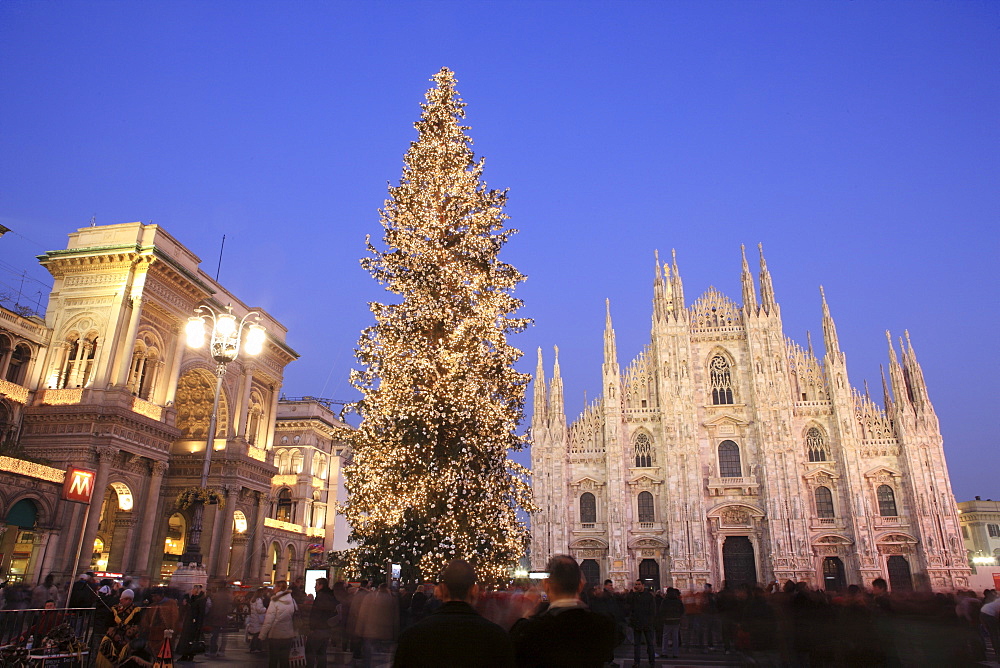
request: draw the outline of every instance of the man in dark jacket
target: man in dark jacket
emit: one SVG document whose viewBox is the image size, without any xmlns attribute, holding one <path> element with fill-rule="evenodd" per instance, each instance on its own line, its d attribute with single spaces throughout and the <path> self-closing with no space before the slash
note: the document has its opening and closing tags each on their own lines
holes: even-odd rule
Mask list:
<svg viewBox="0 0 1000 668">
<path fill-rule="evenodd" d="M 315 597 L 309 613 L 309 634 L 306 640 L 305 648 L 306 662 L 308 668 L 327 668 L 327 649 L 331 635 L 331 629 L 329 622 L 337 613 L 338 601 L 334 593 L 328 586 L 328 580 L 324 578 L 317 578 L 315 586 Z"/>
<path fill-rule="evenodd" d="M 641 580 L 636 580 L 632 591 L 628 594 L 627 603 L 629 614 L 629 623 L 633 631 L 634 661 L 636 668 L 640 663 L 640 648 L 644 637 L 646 643 L 650 667 L 655 664 L 654 635 L 653 626 L 656 609 L 656 601 L 653 595 L 645 586 Z"/>
<path fill-rule="evenodd" d="M 518 620 L 511 629 L 511 636 L 514 643 L 516 663 L 520 668 L 601 668 L 612 659 L 615 645 L 615 624 L 610 619 L 589 609 L 578 597 L 585 584 L 579 566 L 572 556 L 558 555 L 551 558 L 547 564 L 548 578 L 543 581 L 543 587 L 548 597 L 548 603 L 542 605 L 536 615 Z"/>
<path fill-rule="evenodd" d="M 98 598 L 96 592 L 97 586 L 97 578 L 93 572 L 88 571 L 84 574 L 73 584 L 70 595 L 68 608 L 94 608 Z"/>
<path fill-rule="evenodd" d="M 502 628 L 480 616 L 472 606 L 478 594 L 475 572 L 470 564 L 463 560 L 454 560 L 444 570 L 437 588 L 437 596 L 442 602 L 436 611 L 411 626 L 401 634 L 394 660 L 393 668 L 513 668 L 514 662 L 511 641 Z"/>
</svg>

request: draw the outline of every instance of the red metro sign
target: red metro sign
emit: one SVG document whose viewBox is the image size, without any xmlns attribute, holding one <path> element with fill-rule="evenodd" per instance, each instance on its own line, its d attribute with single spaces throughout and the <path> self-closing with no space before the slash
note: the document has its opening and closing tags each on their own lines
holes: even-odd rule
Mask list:
<svg viewBox="0 0 1000 668">
<path fill-rule="evenodd" d="M 67 471 L 64 481 L 62 498 L 67 501 L 83 503 L 90 503 L 94 490 L 94 484 L 96 476 L 96 471 L 71 467 Z"/>
</svg>

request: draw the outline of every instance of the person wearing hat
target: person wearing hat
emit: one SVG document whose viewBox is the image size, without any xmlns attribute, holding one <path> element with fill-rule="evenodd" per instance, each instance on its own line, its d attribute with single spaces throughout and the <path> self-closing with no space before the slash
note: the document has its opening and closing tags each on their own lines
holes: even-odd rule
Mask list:
<svg viewBox="0 0 1000 668">
<path fill-rule="evenodd" d="M 80 575 L 79 579 L 73 584 L 69 600 L 69 608 L 94 608 L 97 602 L 96 589 L 97 578 L 94 572 L 90 571 Z"/>
<path fill-rule="evenodd" d="M 153 587 L 149 593 L 150 605 L 144 610 L 141 621 L 141 628 L 146 638 L 147 646 L 153 657 L 157 656 L 163 645 L 164 639 L 172 635 L 179 618 L 179 609 L 176 600 L 166 596 L 165 587 Z"/>
<path fill-rule="evenodd" d="M 95 664 L 99 668 L 111 668 L 138 663 L 130 659 L 134 656 L 144 659 L 148 653 L 141 642 L 132 642 L 139 638 L 141 627 L 141 608 L 134 604 L 134 592 L 126 589 L 122 593 L 117 604 L 111 610 L 113 622 L 107 629 L 101 641 Z"/>
</svg>

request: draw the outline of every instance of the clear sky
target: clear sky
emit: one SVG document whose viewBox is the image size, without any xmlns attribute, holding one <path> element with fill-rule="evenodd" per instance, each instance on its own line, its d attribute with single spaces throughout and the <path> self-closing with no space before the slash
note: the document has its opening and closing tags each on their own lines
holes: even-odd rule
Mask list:
<svg viewBox="0 0 1000 668">
<path fill-rule="evenodd" d="M 215 269 L 221 237 L 227 235 L 220 280 L 248 303 L 265 307 L 289 327 L 289 343 L 303 355 L 287 369 L 285 393 L 355 399 L 347 380 L 359 331 L 371 321 L 366 302 L 382 295 L 358 264 L 366 234 L 379 235 L 378 213 L 389 181 L 396 182 L 429 77 L 443 65 L 455 70 L 490 186 L 510 189 L 508 212 L 520 232 L 503 256 L 530 277 L 518 292 L 536 325 L 514 340 L 526 353 L 521 368 L 533 371 L 536 347 L 559 345 L 570 415 L 599 393 L 604 300 L 610 297 L 623 367 L 649 339 L 654 251 L 676 248 L 689 304 L 712 284 L 739 301 L 739 245 L 763 242 L 788 336 L 804 344 L 807 329 L 820 344 L 819 284 L 824 284 L 854 384 L 879 386 L 879 364 L 888 360 L 884 332 L 909 330 L 941 421 L 956 497 L 998 498 L 998 284 L 1000 153 L 1000 4 L 993 2 L 50 2 L 0 2 L 0 222 L 14 230 L 0 241 L 0 292 L 22 289 L 29 306 L 51 283 L 33 256 L 63 246 L 76 227 L 142 220 L 161 224 Z"/>
</svg>

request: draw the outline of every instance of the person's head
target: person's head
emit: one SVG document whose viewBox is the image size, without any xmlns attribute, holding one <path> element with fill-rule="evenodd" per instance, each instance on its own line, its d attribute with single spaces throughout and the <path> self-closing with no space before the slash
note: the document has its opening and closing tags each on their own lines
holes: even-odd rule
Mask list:
<svg viewBox="0 0 1000 668">
<path fill-rule="evenodd" d="M 603 584 L 604 588 L 604 589 L 609 591 L 613 590 L 613 581 L 610 579 L 606 579 Z"/>
<path fill-rule="evenodd" d="M 274 584 L 274 588 L 273 589 L 275 593 L 281 592 L 287 590 L 289 584 L 284 580 L 280 580 Z"/>
<path fill-rule="evenodd" d="M 315 590 L 317 593 L 322 590 L 328 589 L 328 578 L 318 578 L 315 582 Z"/>
<path fill-rule="evenodd" d="M 641 592 L 645 590 L 645 584 L 640 580 L 638 579 L 633 582 L 633 591 L 637 592 Z"/>
<path fill-rule="evenodd" d="M 880 577 L 872 580 L 872 588 L 875 593 L 879 594 L 887 592 L 887 585 L 886 580 Z"/>
<path fill-rule="evenodd" d="M 81 578 L 86 580 L 92 584 L 96 584 L 98 580 L 95 573 L 91 571 L 87 571 Z"/>
<path fill-rule="evenodd" d="M 472 603 L 478 594 L 478 587 L 476 583 L 476 574 L 473 568 L 466 560 L 457 559 L 450 562 L 442 572 L 437 589 L 438 597 L 443 601 L 462 601 Z"/>
<path fill-rule="evenodd" d="M 154 587 L 150 592 L 150 598 L 153 603 L 156 603 L 163 600 L 164 596 L 164 591 L 162 587 Z"/>
<path fill-rule="evenodd" d="M 54 580 L 54 575 L 50 573 L 45 577 L 44 582 L 44 586 L 49 587 L 53 586 Z"/>
<path fill-rule="evenodd" d="M 704 586 L 704 591 L 707 592 L 711 592 L 714 586 L 710 583 L 705 583 Z"/>
<path fill-rule="evenodd" d="M 585 585 L 579 565 L 573 557 L 566 555 L 554 555 L 549 561 L 546 567 L 549 577 L 542 582 L 550 601 L 562 598 L 575 598 Z"/>
<path fill-rule="evenodd" d="M 130 589 L 124 589 L 121 594 L 120 601 L 121 603 L 125 604 L 133 602 L 134 598 L 134 592 Z"/>
<path fill-rule="evenodd" d="M 55 601 L 54 601 L 50 599 L 46 601 L 44 605 L 44 609 L 49 610 L 54 610 L 56 607 Z"/>
</svg>

